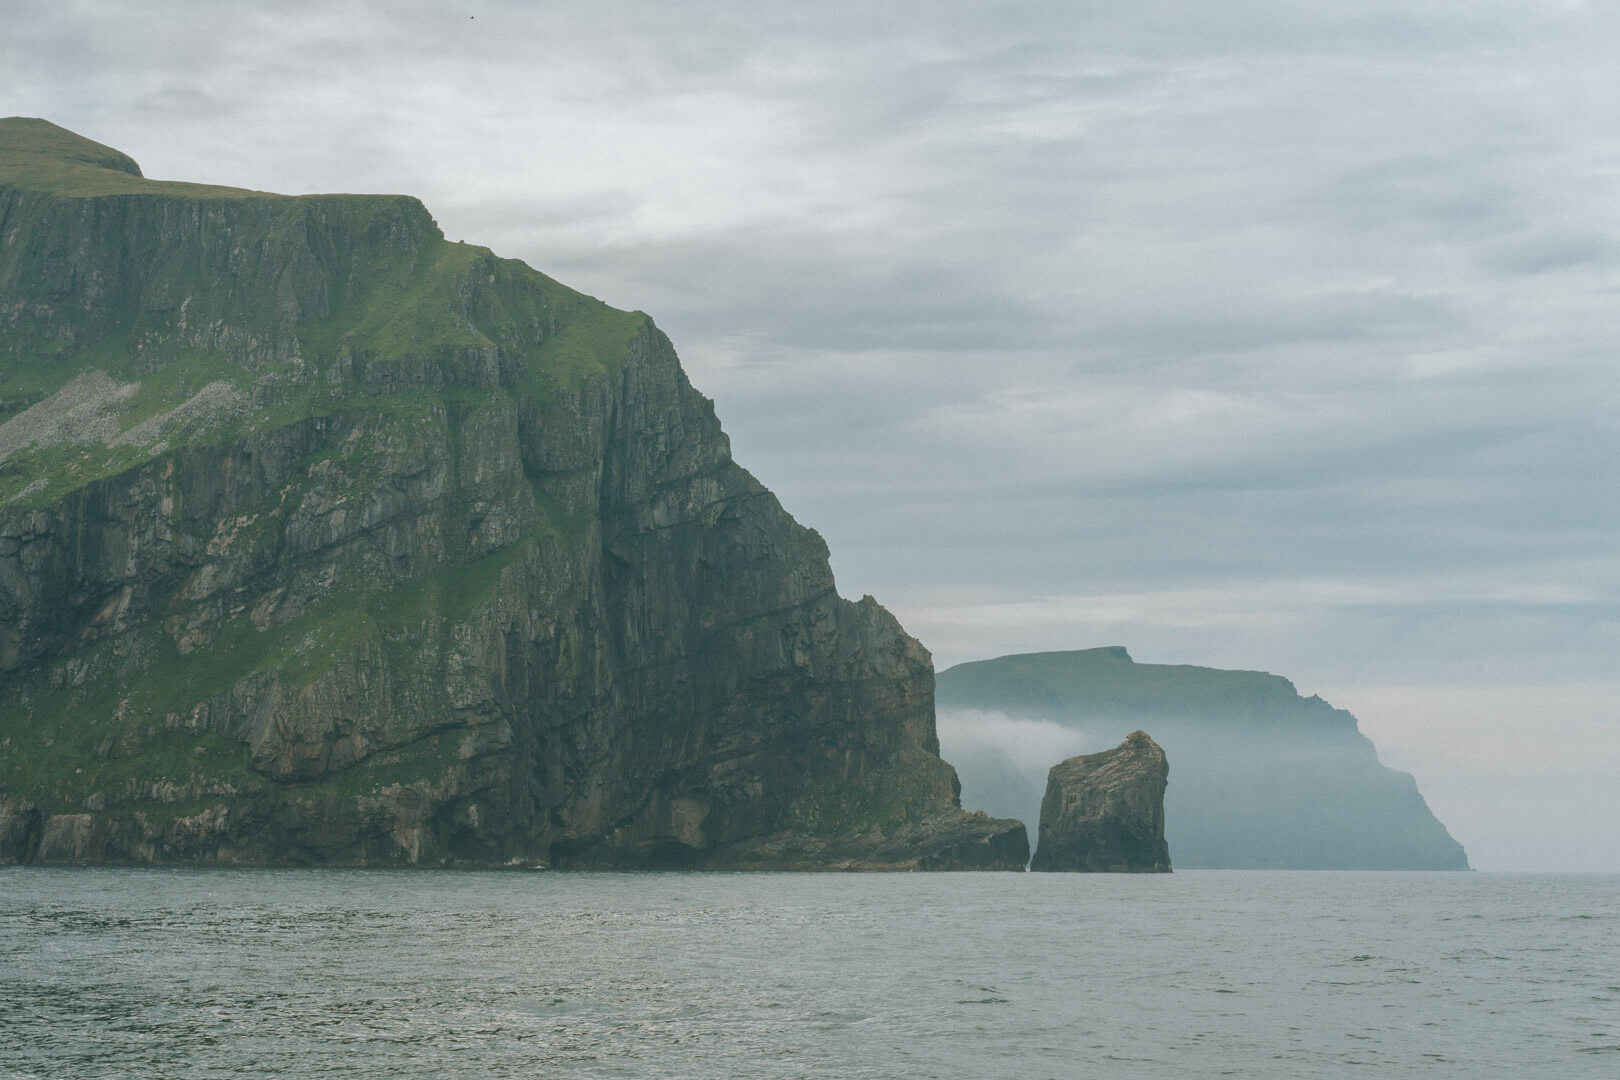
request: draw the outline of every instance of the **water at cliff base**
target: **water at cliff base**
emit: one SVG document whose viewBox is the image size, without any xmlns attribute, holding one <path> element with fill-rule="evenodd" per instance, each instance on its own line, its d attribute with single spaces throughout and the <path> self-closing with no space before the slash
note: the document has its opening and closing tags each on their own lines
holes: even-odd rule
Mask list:
<svg viewBox="0 0 1620 1080">
<path fill-rule="evenodd" d="M 1620 1076 L 1620 876 L 1564 875 L 1188 872 L 1167 876 L 991 874 L 802 875 L 96 870 L 0 870 L 0 1076 L 11 1078 L 530 1077 L 1341 1077 Z"/>
</svg>

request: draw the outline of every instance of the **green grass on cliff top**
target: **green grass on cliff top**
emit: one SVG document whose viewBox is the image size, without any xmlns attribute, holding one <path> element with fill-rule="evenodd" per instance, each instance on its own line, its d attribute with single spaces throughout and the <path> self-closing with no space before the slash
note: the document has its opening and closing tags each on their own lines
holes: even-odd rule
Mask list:
<svg viewBox="0 0 1620 1080">
<path fill-rule="evenodd" d="M 286 198 L 262 192 L 219 186 L 146 180 L 136 163 L 121 152 L 85 138 L 42 119 L 21 117 L 0 118 L 0 187 L 39 191 L 69 197 L 89 197 L 136 194 L 162 194 L 202 199 L 215 198 Z"/>
<path fill-rule="evenodd" d="M 561 391 L 575 390 L 616 372 L 649 322 L 643 313 L 622 311 L 568 288 L 518 260 L 498 258 L 485 247 L 446 241 L 418 201 L 403 195 L 345 195 L 286 196 L 235 188 L 147 180 L 130 157 L 38 118 L 0 118 L 0 187 L 69 199 L 133 196 L 245 202 L 275 207 L 266 225 L 268 242 L 299 236 L 311 206 L 348 218 L 357 234 L 377 215 L 414 217 L 428 230 L 421 247 L 381 248 L 352 266 L 327 315 L 300 322 L 294 330 L 305 362 L 324 370 L 348 354 L 382 366 L 442 357 L 455 350 L 496 346 L 522 357 L 522 373 L 508 391 L 544 403 Z M 0 362 L 0 424 L 48 397 L 81 373 L 100 370 L 120 384 L 139 383 L 141 388 L 118 413 L 123 431 L 181 404 L 210 381 L 225 380 L 250 393 L 255 381 L 294 374 L 295 363 L 268 360 L 246 369 L 225 353 L 152 336 L 147 313 L 126 312 L 113 324 L 76 326 L 71 353 L 50 342 L 37 357 L 19 339 L 13 364 Z M 148 460 L 145 448 L 71 443 L 20 450 L 0 470 L 0 504 L 44 506 L 93 481 Z M 384 396 L 319 377 L 271 397 L 275 403 L 224 425 L 202 426 L 166 438 L 165 452 L 200 442 L 223 444 L 255 431 L 348 407 L 357 399 L 381 406 Z M 222 318 L 273 338 L 275 296 L 239 296 L 203 317 Z M 209 282 L 181 286 L 203 296 Z"/>
<path fill-rule="evenodd" d="M 936 699 L 942 707 L 1006 710 L 1025 709 L 1040 713 L 1116 709 L 1126 712 L 1149 710 L 1165 714 L 1208 710 L 1216 705 L 1277 707 L 1299 701 L 1295 687 L 1284 678 L 1264 672 L 1228 670 L 1186 665 L 1136 664 L 1122 647 L 1107 647 L 1084 650 L 1018 654 L 960 664 L 939 673 L 936 678 Z"/>
<path fill-rule="evenodd" d="M 355 269 L 357 306 L 332 312 L 331 318 L 300 326 L 300 336 L 316 347 L 365 349 L 387 354 L 423 353 L 437 347 L 497 344 L 484 329 L 457 315 L 454 300 L 472 272 L 491 271 L 483 321 L 505 326 L 528 314 L 538 294 L 559 318 L 557 330 L 537 349 L 546 365 L 570 376 L 600 374 L 605 359 L 614 363 L 648 321 L 644 313 L 622 311 L 567 287 L 518 260 L 498 258 L 485 247 L 447 241 L 437 233 L 424 257 L 406 256 Z M 0 188 L 42 192 L 65 198 L 92 198 L 120 195 L 151 195 L 185 199 L 272 200 L 292 204 L 336 200 L 350 213 L 374 214 L 403 199 L 421 209 L 414 197 L 395 195 L 283 195 L 230 187 L 148 180 L 129 156 L 40 119 L 15 117 L 0 119 Z M 289 219 L 285 227 L 296 230 L 301 222 Z M 96 355 L 96 343 L 89 343 L 87 353 Z"/>
<path fill-rule="evenodd" d="M 457 312 L 455 298 L 473 272 L 491 271 L 482 321 L 506 328 L 525 321 L 539 296 L 558 325 L 534 348 L 528 388 L 542 393 L 612 371 L 649 320 L 643 312 L 620 310 L 567 287 L 518 260 L 499 258 L 483 246 L 447 242 L 439 233 L 423 257 L 404 257 L 358 268 L 352 304 L 333 311 L 329 318 L 300 325 L 298 336 L 317 351 L 362 350 L 386 356 L 424 355 L 438 348 L 503 344 Z M 91 198 L 120 195 L 151 195 L 185 199 L 272 200 L 290 204 L 329 200 L 343 203 L 350 213 L 371 213 L 412 197 L 395 195 L 283 195 L 230 187 L 148 180 L 129 156 L 38 118 L 0 118 L 0 186 L 70 198 Z M 111 353 L 129 352 L 129 341 L 87 341 L 83 354 L 93 367 L 105 368 Z M 53 376 L 81 370 L 81 365 L 57 364 Z"/>
</svg>

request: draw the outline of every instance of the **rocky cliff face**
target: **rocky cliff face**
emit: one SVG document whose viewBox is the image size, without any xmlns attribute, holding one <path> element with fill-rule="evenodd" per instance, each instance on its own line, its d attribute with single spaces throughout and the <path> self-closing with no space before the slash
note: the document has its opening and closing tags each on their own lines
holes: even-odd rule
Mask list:
<svg viewBox="0 0 1620 1080">
<path fill-rule="evenodd" d="M 1145 732 L 1135 731 L 1117 748 L 1096 754 L 1072 757 L 1052 767 L 1041 809 L 1038 844 L 1030 869 L 1036 871 L 1120 872 L 1171 872 L 1171 863 L 1165 836 L 1164 798 L 1169 770 L 1165 753 Z"/>
<path fill-rule="evenodd" d="M 1026 858 L 1022 825 L 962 813 L 934 733 L 931 658 L 877 602 L 837 596 L 822 542 L 733 460 L 711 404 L 690 386 L 668 341 L 645 315 L 616 311 L 484 249 L 447 242 L 416 200 L 386 196 L 289 197 L 143 180 L 130 159 L 40 121 L 3 120 L 0 136 L 0 861 L 643 866 L 1015 868 Z"/>
<path fill-rule="evenodd" d="M 996 814 L 1032 815 L 1044 789 L 1046 763 L 1057 757 L 1112 744 L 1134 728 L 1148 729 L 1176 762 L 1176 780 L 1165 796 L 1167 838 L 1180 868 L 1466 870 L 1467 855 L 1430 810 L 1411 775 L 1385 768 L 1352 715 L 1316 697 L 1302 697 L 1288 680 L 1260 672 L 1135 663 L 1123 647 L 1022 655 L 958 665 L 938 675 L 940 730 L 945 752 L 961 769 L 963 798 Z M 1022 722 L 1017 737 L 1043 752 L 1035 762 L 1019 756 L 1018 740 L 1000 737 L 1009 719 Z"/>
</svg>

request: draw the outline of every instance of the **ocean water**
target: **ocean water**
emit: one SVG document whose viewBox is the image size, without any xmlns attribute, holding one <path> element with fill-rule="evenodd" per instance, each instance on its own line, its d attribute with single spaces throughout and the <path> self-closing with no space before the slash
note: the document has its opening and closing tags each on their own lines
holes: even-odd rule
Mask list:
<svg viewBox="0 0 1620 1080">
<path fill-rule="evenodd" d="M 0 870 L 0 1077 L 11 1078 L 754 1077 L 1556 1077 L 1620 1077 L 1620 875 L 1182 872 L 1167 876 L 995 874 L 653 874 L 59 869 Z"/>
</svg>

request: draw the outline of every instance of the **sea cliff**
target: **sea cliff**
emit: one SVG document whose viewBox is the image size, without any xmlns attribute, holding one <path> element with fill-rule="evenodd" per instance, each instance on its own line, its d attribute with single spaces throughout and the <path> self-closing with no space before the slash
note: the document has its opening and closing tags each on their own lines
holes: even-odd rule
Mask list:
<svg viewBox="0 0 1620 1080">
<path fill-rule="evenodd" d="M 670 343 L 645 314 L 618 311 L 483 248 L 446 241 L 423 205 L 407 196 L 288 196 L 145 180 L 131 159 L 41 121 L 0 120 L 0 861 L 302 864 L 954 868 L 1021 868 L 1028 854 L 1023 826 L 959 810 L 954 770 L 937 755 L 930 655 L 874 600 L 838 596 L 823 543 L 734 460 L 711 403 L 691 386 Z"/>
</svg>

